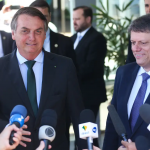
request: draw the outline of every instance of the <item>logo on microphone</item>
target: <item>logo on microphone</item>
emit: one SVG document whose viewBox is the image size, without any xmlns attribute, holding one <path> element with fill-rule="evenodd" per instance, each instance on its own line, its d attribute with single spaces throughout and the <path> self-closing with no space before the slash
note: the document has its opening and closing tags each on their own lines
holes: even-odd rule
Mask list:
<svg viewBox="0 0 150 150">
<path fill-rule="evenodd" d="M 87 127 L 88 126 L 84 126 L 82 127 L 86 132 Z"/>
<path fill-rule="evenodd" d="M 95 127 L 92 129 L 93 133 L 96 133 L 97 128 Z"/>
<path fill-rule="evenodd" d="M 45 134 L 49 137 L 53 137 L 54 136 L 54 132 L 53 128 L 49 128 L 51 127 L 47 128 L 46 127 Z"/>
</svg>

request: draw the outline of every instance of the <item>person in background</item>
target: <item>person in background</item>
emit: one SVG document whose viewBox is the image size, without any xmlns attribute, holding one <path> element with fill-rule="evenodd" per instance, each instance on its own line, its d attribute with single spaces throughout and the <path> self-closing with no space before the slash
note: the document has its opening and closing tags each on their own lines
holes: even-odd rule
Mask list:
<svg viewBox="0 0 150 150">
<path fill-rule="evenodd" d="M 96 31 L 92 25 L 92 23 L 93 13 L 91 8 L 86 6 L 80 6 L 73 9 L 73 18 L 74 28 L 77 33 L 75 34 L 71 37 L 74 44 L 74 48 L 76 55 L 77 64 L 78 70 L 78 74 L 80 86 L 83 98 L 83 101 L 86 109 L 91 109 L 94 113 L 96 119 L 99 109 L 99 107 L 101 103 L 106 101 L 107 100 L 105 84 L 103 76 L 104 74 L 104 62 L 107 50 L 106 41 L 105 37 L 101 33 Z M 94 138 L 94 145 L 98 146 L 97 138 L 96 141 Z"/>
</svg>

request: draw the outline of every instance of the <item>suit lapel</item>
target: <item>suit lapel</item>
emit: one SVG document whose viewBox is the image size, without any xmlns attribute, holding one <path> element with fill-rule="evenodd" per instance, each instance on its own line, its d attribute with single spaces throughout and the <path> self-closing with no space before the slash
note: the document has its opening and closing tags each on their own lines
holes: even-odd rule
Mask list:
<svg viewBox="0 0 150 150">
<path fill-rule="evenodd" d="M 50 48 L 52 53 L 58 54 L 59 47 L 58 42 L 57 33 L 54 33 L 54 32 L 50 30 Z"/>
<path fill-rule="evenodd" d="M 43 73 L 42 87 L 41 96 L 39 108 L 36 123 L 35 121 L 35 126 L 36 128 L 37 124 L 39 124 L 41 117 L 42 114 L 45 107 L 45 104 L 48 99 L 49 94 L 51 90 L 55 76 L 55 73 L 57 65 L 53 60 L 54 58 L 54 56 L 47 52 L 44 52 L 44 58 Z"/>
<path fill-rule="evenodd" d="M 75 50 L 77 51 L 81 49 L 82 45 L 86 42 L 87 42 L 87 38 L 88 40 L 90 36 L 91 38 L 91 34 L 93 31 L 93 27 L 91 27 L 82 38 L 79 42 Z"/>
<path fill-rule="evenodd" d="M 127 105 L 131 91 L 137 75 L 139 68 L 139 66 L 137 65 L 133 67 L 135 68 L 133 70 L 133 68 L 132 66 L 129 70 L 128 68 L 128 75 L 127 72 L 125 76 L 124 74 L 125 79 L 121 79 L 125 81 L 121 86 L 122 86 L 122 90 L 119 91 L 123 92 L 118 95 L 121 95 L 122 99 L 122 101 L 120 101 L 121 105 L 120 103 L 121 107 L 117 108 L 123 113 L 120 113 L 120 117 L 124 119 L 122 119 L 124 126 L 125 124 L 126 130 L 128 137 L 131 137 L 132 132 L 130 126 L 129 120 L 128 118 Z M 126 94 L 123 93 L 125 92 Z"/>
<path fill-rule="evenodd" d="M 9 76 L 12 78 L 10 79 L 14 87 L 18 93 L 21 99 L 24 104 L 24 105 L 26 108 L 30 113 L 30 114 L 34 116 L 34 114 L 31 106 L 30 101 L 27 94 L 24 84 L 21 74 L 20 69 L 18 63 L 18 61 L 16 55 L 16 51 L 14 51 L 11 55 L 12 57 L 11 58 L 9 72 L 8 70 Z"/>
</svg>

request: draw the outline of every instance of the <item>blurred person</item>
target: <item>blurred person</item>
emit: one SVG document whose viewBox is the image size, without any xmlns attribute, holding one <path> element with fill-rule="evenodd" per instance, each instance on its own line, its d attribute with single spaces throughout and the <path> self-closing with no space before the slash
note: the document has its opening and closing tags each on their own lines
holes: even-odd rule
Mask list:
<svg viewBox="0 0 150 150">
<path fill-rule="evenodd" d="M 104 73 L 104 62 L 107 50 L 106 44 L 106 40 L 102 33 L 98 32 L 92 27 L 92 23 L 93 13 L 91 8 L 86 6 L 80 6 L 73 9 L 73 18 L 74 28 L 77 33 L 72 36 L 72 39 L 74 43 L 74 48 L 76 55 L 77 64 L 78 70 L 79 81 L 84 103 L 86 109 L 91 109 L 94 113 L 96 119 L 99 109 L 99 107 L 101 103 L 106 101 L 107 99 L 106 93 L 105 84 L 103 77 Z M 94 139 L 94 145 L 98 147 L 98 144 L 97 139 Z"/>
<path fill-rule="evenodd" d="M 131 41 L 129 40 L 128 50 L 127 61 L 126 59 L 126 64 L 129 63 L 135 62 L 136 60 L 132 52 L 131 47 Z M 145 11 L 147 15 L 148 14 L 150 13 L 150 0 L 144 0 L 145 7 Z"/>
<path fill-rule="evenodd" d="M 139 115 L 139 109 L 143 103 L 147 103 L 150 104 L 150 94 L 149 96 L 150 90 L 150 35 L 150 14 L 148 14 L 134 20 L 131 24 L 129 28 L 130 38 L 132 46 L 132 51 L 134 56 L 136 60 L 136 62 L 125 65 L 118 68 L 115 81 L 113 97 L 111 103 L 113 104 L 117 111 L 125 128 L 127 136 L 127 139 L 131 139 L 134 142 L 136 138 L 140 135 L 144 136 L 148 139 L 150 139 L 150 133 L 147 129 L 147 125 L 142 119 Z M 120 136 L 116 132 L 112 122 L 110 116 L 108 115 L 106 126 L 104 142 L 103 146 L 103 150 L 107 150 L 109 149 L 114 150 L 118 149 L 121 145 L 121 140 Z"/>
<path fill-rule="evenodd" d="M 129 139 L 128 142 L 124 141 L 121 141 L 121 142 L 123 146 L 121 146 L 117 149 L 120 150 L 137 150 L 136 147 L 135 143 L 133 142 Z"/>
<path fill-rule="evenodd" d="M 26 123 L 27 127 L 22 132 L 22 138 L 20 144 L 15 150 L 32 150 L 38 147 L 40 142 L 38 138 L 38 130 L 40 126 L 41 115 L 45 109 L 52 109 L 56 111 L 57 115 L 57 122 L 56 131 L 57 135 L 55 139 L 52 143 L 52 150 L 69 150 L 68 143 L 65 135 L 66 113 L 66 109 L 68 109 L 73 122 L 73 125 L 77 142 L 78 149 L 80 150 L 87 147 L 85 143 L 79 138 L 79 133 L 78 129 L 79 119 L 80 112 L 84 109 L 82 102 L 82 99 L 77 79 L 75 66 L 70 58 L 65 57 L 51 53 L 42 50 L 43 44 L 46 37 L 47 25 L 47 21 L 43 14 L 38 10 L 34 8 L 30 7 L 25 7 L 18 10 L 14 16 L 11 23 L 12 34 L 12 38 L 16 41 L 17 49 L 10 54 L 0 59 L 0 94 L 0 131 L 4 128 L 8 122 L 11 110 L 18 104 L 23 105 L 27 108 L 30 118 L 26 119 Z"/>
<path fill-rule="evenodd" d="M 39 147 L 35 150 L 43 150 L 45 147 L 44 141 L 41 141 Z M 49 149 L 51 149 L 52 148 L 50 144 L 48 148 Z"/>
</svg>

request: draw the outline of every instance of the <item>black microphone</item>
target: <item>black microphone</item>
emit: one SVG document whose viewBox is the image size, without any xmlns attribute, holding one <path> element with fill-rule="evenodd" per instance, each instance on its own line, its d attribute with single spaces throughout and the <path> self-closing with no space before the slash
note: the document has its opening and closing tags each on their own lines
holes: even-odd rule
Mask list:
<svg viewBox="0 0 150 150">
<path fill-rule="evenodd" d="M 46 109 L 46 111 L 45 109 L 42 115 L 41 122 L 41 126 L 39 130 L 39 140 L 43 140 L 45 144 L 45 148 L 42 150 L 48 150 L 48 146 L 55 138 L 56 134 L 55 130 L 57 122 L 57 115 L 55 111 L 50 109 Z"/>
<path fill-rule="evenodd" d="M 112 122 L 117 133 L 122 139 L 123 141 L 127 141 L 126 132 L 125 128 L 116 110 L 114 106 L 113 105 L 109 105 L 107 108 L 109 112 L 109 114 L 111 118 Z"/>
<path fill-rule="evenodd" d="M 149 142 L 147 138 L 143 136 L 139 136 L 135 139 L 135 143 L 137 150 L 148 150 L 150 147 L 150 146 Z"/>
<path fill-rule="evenodd" d="M 14 124 L 19 128 L 21 128 L 24 124 L 24 119 L 25 119 L 27 115 L 27 111 L 25 107 L 22 105 L 16 105 L 11 112 L 10 117 L 9 123 L 10 125 Z M 10 145 L 13 145 L 14 143 L 13 139 L 15 131 L 12 131 L 10 135 L 9 142 Z"/>
<path fill-rule="evenodd" d="M 98 136 L 98 131 L 97 124 L 95 124 L 95 118 L 94 114 L 91 110 L 87 109 L 86 109 L 82 111 L 80 115 L 80 123 L 82 124 L 79 124 L 79 134 L 80 138 L 85 139 L 87 139 L 88 150 L 93 150 L 93 138 L 97 138 Z"/>
</svg>

